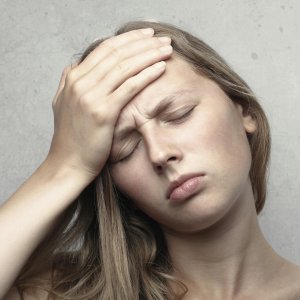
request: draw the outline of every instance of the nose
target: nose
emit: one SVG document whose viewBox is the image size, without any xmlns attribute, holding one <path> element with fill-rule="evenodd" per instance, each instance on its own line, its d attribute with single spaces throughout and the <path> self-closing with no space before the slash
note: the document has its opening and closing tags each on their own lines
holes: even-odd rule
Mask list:
<svg viewBox="0 0 300 300">
<path fill-rule="evenodd" d="M 146 145 L 149 158 L 156 172 L 163 172 L 167 168 L 169 168 L 175 165 L 183 159 L 183 153 L 180 146 L 179 142 L 174 135 L 170 134 L 170 132 L 167 132 L 160 128 L 159 129 L 150 131 L 150 129 L 144 136 L 144 138 Z"/>
</svg>

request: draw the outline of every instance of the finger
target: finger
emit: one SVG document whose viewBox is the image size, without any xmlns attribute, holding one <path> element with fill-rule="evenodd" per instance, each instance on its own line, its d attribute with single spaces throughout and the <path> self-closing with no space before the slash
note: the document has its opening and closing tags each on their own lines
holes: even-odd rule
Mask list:
<svg viewBox="0 0 300 300">
<path fill-rule="evenodd" d="M 63 89 L 65 85 L 66 76 L 68 75 L 69 71 L 75 67 L 76 65 L 77 64 L 72 64 L 70 65 L 65 67 L 63 70 L 58 87 L 58 88 L 54 97 L 52 104 L 53 105 L 55 104 L 59 95 Z"/>
<path fill-rule="evenodd" d="M 103 96 L 103 91 L 101 86 L 96 86 L 92 89 L 85 93 L 81 98 L 82 101 L 90 105 L 94 112 L 94 115 L 99 115 L 103 120 L 112 119 L 116 121 L 118 117 L 120 112 L 125 105 L 132 100 L 133 97 L 149 84 L 155 80 L 162 75 L 165 70 L 166 64 L 163 60 L 145 69 L 138 74 L 134 76 L 129 79 L 104 101 Z M 95 99 L 98 100 L 96 103 Z"/>
<path fill-rule="evenodd" d="M 86 73 L 113 51 L 118 48 L 134 41 L 141 40 L 148 38 L 154 35 L 154 30 L 151 28 L 144 29 L 139 29 L 130 31 L 110 38 L 104 41 L 95 49 L 90 53 L 87 57 L 77 68 L 78 72 L 82 74 Z"/>
<path fill-rule="evenodd" d="M 130 78 L 125 82 L 116 90 L 114 92 L 110 97 L 110 102 L 111 112 L 114 113 L 116 118 L 117 118 L 121 110 L 126 104 L 132 100 L 132 98 L 148 85 L 159 77 L 165 72 L 166 66 L 166 61 L 161 61 L 145 69 L 136 75 Z"/>
<path fill-rule="evenodd" d="M 171 39 L 168 37 L 152 37 L 146 39 L 135 41 L 124 46 L 119 48 L 116 52 L 107 56 L 103 61 L 99 63 L 87 73 L 82 76 L 77 83 L 83 91 L 87 91 L 94 86 L 99 84 L 102 79 L 118 65 L 117 70 L 115 76 L 111 76 L 114 81 L 114 77 L 118 77 L 121 70 L 129 67 L 132 68 L 135 66 L 134 61 L 130 61 L 125 59 L 136 56 L 140 54 L 148 55 L 146 52 L 152 49 L 158 49 L 163 46 L 171 44 Z M 141 70 L 141 68 L 148 66 L 158 61 L 159 60 L 154 61 L 150 59 L 149 63 L 144 64 L 135 71 L 130 72 L 130 75 L 134 75 Z M 117 86 L 120 84 L 118 79 L 116 83 L 110 83 L 111 86 Z M 158 56 L 160 61 L 166 57 Z"/>
<path fill-rule="evenodd" d="M 131 77 L 136 75 L 144 69 L 158 62 L 169 58 L 172 53 L 172 48 L 169 44 L 168 46 L 164 46 L 158 49 L 153 49 L 141 54 L 126 60 L 114 67 L 111 72 L 107 74 L 100 84 L 103 86 L 103 92 L 107 95 L 111 93 L 122 84 Z"/>
</svg>

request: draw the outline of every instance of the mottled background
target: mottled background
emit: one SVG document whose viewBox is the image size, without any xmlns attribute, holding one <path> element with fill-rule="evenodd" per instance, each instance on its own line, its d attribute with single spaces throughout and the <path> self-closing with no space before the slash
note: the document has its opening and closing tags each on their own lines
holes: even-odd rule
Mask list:
<svg viewBox="0 0 300 300">
<path fill-rule="evenodd" d="M 267 239 L 280 254 L 300 265 L 300 234 L 299 229 L 300 207 L 300 182 L 299 178 L 300 166 L 300 84 L 300 40 L 299 36 L 300 24 L 300 0 L 224 0 L 163 1 L 159 0 L 146 1 L 142 0 L 131 1 L 83 0 L 70 1 L 64 0 L 1 0 L 0 5 L 0 135 L 1 154 L 0 202 L 4 202 L 37 167 L 43 160 L 48 152 L 53 130 L 53 121 L 51 104 L 63 67 L 71 63 L 73 55 L 80 52 L 95 38 L 112 34 L 116 28 L 125 21 L 151 19 L 173 23 L 199 36 L 216 49 L 229 63 L 250 85 L 259 97 L 269 119 L 272 131 L 273 144 L 266 206 L 259 219 Z"/>
</svg>

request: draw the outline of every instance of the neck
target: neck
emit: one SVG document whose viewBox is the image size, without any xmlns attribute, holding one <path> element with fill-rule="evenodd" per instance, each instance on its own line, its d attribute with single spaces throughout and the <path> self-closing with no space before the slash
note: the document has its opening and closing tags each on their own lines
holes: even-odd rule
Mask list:
<svg viewBox="0 0 300 300">
<path fill-rule="evenodd" d="M 242 295 L 253 295 L 253 291 L 259 290 L 269 284 L 274 276 L 284 266 L 285 260 L 276 253 L 268 243 L 264 237 L 260 229 L 255 208 L 252 190 L 251 192 L 252 197 L 244 198 L 238 200 L 228 214 L 211 227 L 196 233 L 190 234 L 174 232 L 165 229 L 165 234 L 172 263 L 174 267 L 174 275 L 188 287 L 189 291 L 186 299 L 237 299 Z M 197 298 L 193 298 L 193 295 L 197 295 Z M 198 298 L 201 294 L 202 298 Z"/>
</svg>

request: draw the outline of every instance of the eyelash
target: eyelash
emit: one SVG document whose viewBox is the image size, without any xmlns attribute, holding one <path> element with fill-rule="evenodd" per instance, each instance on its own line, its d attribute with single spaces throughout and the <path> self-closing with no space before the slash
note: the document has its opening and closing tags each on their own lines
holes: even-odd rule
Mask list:
<svg viewBox="0 0 300 300">
<path fill-rule="evenodd" d="M 182 115 L 173 119 L 170 119 L 165 122 L 169 123 L 175 123 L 177 124 L 183 122 L 186 118 L 190 116 L 195 107 L 194 107 L 190 109 Z M 131 152 L 129 154 L 122 158 L 117 161 L 118 162 L 124 162 L 128 160 L 138 147 L 139 143 L 140 145 L 141 139 L 135 146 Z"/>
<path fill-rule="evenodd" d="M 186 118 L 190 116 L 190 115 L 194 109 L 196 107 L 194 107 L 190 109 L 189 110 L 178 117 L 171 119 L 170 119 L 165 122 L 170 123 L 179 123 L 183 122 Z"/>
<path fill-rule="evenodd" d="M 139 143 L 140 145 L 141 139 L 135 146 L 131 152 L 127 155 L 117 161 L 118 162 L 124 162 L 128 160 L 138 147 Z"/>
</svg>

